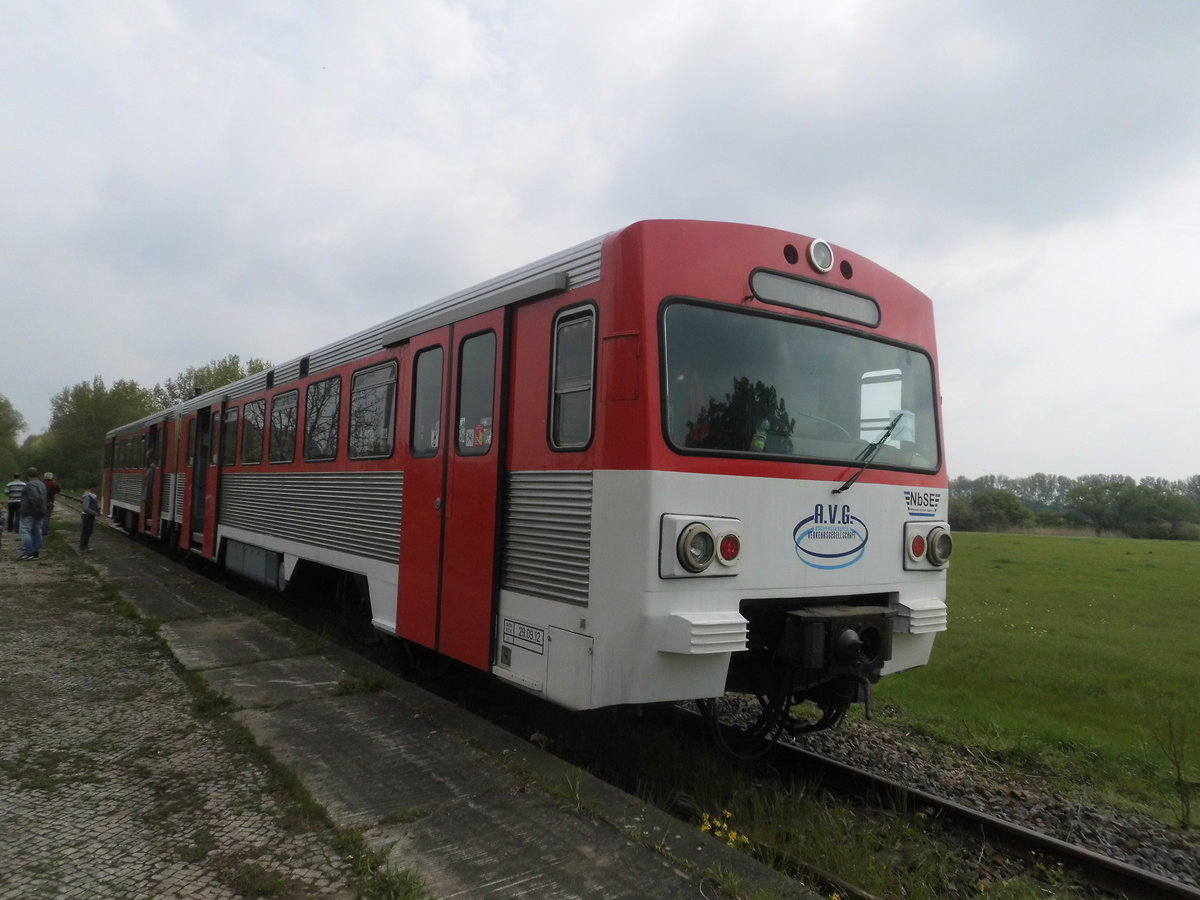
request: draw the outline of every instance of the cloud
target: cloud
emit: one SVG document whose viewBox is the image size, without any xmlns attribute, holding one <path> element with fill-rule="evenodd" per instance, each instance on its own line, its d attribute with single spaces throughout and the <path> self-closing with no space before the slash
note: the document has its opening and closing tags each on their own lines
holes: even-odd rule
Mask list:
<svg viewBox="0 0 1200 900">
<path fill-rule="evenodd" d="M 94 374 L 153 383 L 227 353 L 283 360 L 554 251 L 643 217 L 680 216 L 754 222 L 823 236 L 870 256 L 930 293 L 938 304 L 951 461 L 976 473 L 1004 466 L 1035 470 L 1076 459 L 1079 445 L 1055 430 L 1097 434 L 1106 400 L 1149 435 L 1158 433 L 1157 385 L 1177 382 L 1197 326 L 1187 292 L 1194 279 L 1196 153 L 1200 138 L 1200 60 L 1191 48 L 1200 6 L 1181 0 L 1135 9 L 1115 2 L 941 4 L 926 0 L 819 3 L 609 0 L 549 5 L 518 0 L 277 5 L 149 1 L 100 9 L 63 3 L 1 5 L 0 92 L 8 164 L 0 170 L 2 303 L 36 317 L 60 352 L 22 354 L 23 379 L 0 386 L 36 430 L 44 429 L 53 392 Z M 1195 463 L 1114 438 L 1083 445 L 1119 447 L 1132 473 L 1159 463 L 1177 475 Z M 1128 357 L 1156 355 L 1111 377 L 1096 347 L 1125 339 Z M 1063 372 L 1098 372 L 1068 385 Z M 996 439 L 998 424 L 1020 444 Z M 1144 263 L 1127 263 L 1133 245 Z"/>
</svg>

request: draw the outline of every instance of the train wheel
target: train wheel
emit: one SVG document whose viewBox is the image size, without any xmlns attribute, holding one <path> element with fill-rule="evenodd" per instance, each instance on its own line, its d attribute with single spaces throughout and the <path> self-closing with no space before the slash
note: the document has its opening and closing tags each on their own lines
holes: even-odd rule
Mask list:
<svg viewBox="0 0 1200 900">
<path fill-rule="evenodd" d="M 417 661 L 413 646 L 409 641 L 398 636 L 386 635 L 383 639 L 383 643 L 389 654 L 391 659 L 401 674 L 406 674 L 416 670 L 417 666 Z"/>
<path fill-rule="evenodd" d="M 342 572 L 337 579 L 334 596 L 335 608 L 348 635 L 357 643 L 370 643 L 376 639 L 377 633 L 372 624 L 372 612 L 369 600 L 360 589 L 358 582 L 351 574 Z"/>
</svg>

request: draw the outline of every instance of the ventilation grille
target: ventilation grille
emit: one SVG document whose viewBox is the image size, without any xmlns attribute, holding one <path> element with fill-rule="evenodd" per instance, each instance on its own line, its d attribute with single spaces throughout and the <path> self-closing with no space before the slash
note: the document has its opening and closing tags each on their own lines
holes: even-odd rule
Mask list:
<svg viewBox="0 0 1200 900">
<path fill-rule="evenodd" d="M 323 472 L 319 473 L 238 474 L 223 475 L 219 524 L 394 563 L 399 561 L 401 511 L 403 498 L 403 472 Z"/>
<path fill-rule="evenodd" d="M 947 630 L 947 605 L 941 599 L 911 599 L 900 602 L 894 628 L 898 633 L 923 634 L 940 632 Z"/>
<path fill-rule="evenodd" d="M 182 523 L 182 513 L 184 502 L 184 494 L 186 483 L 186 473 L 179 473 L 168 477 L 173 479 L 173 503 L 170 519 L 177 523 Z"/>
<path fill-rule="evenodd" d="M 568 471 L 564 472 L 516 472 L 509 476 L 507 506 L 504 530 L 503 587 L 518 592 L 579 605 L 588 605 L 589 583 L 593 476 L 591 472 Z"/>
<path fill-rule="evenodd" d="M 112 481 L 112 495 L 111 500 L 118 501 L 136 506 L 141 504 L 142 500 L 143 476 L 137 474 L 123 473 L 114 473 Z"/>
</svg>

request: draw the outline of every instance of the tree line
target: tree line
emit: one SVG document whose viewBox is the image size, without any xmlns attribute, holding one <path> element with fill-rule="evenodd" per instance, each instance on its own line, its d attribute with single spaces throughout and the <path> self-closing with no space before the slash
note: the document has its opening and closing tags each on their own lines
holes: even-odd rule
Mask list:
<svg viewBox="0 0 1200 900">
<path fill-rule="evenodd" d="M 271 362 L 253 357 L 243 363 L 238 355 L 232 354 L 199 367 L 189 367 L 175 376 L 147 388 L 132 380 L 120 379 L 108 386 L 101 376 L 61 389 L 51 400 L 51 420 L 45 432 L 27 437 L 18 443 L 27 422 L 6 397 L 0 396 L 0 473 L 6 481 L 11 472 L 23 472 L 30 466 L 54 472 L 58 482 L 70 490 L 80 490 L 93 480 L 98 482 L 102 471 L 105 435 L 111 429 L 168 408 L 182 401 L 270 368 Z"/>
<path fill-rule="evenodd" d="M 960 476 L 951 480 L 950 526 L 962 531 L 1037 528 L 1087 528 L 1097 533 L 1121 533 L 1131 537 L 1200 540 L 1200 474 L 1180 481 L 1146 477 L 1139 481 L 1124 475 L 1089 475 L 1077 478 L 1040 473 L 1020 478 L 992 475 L 972 479 Z M 124 378 L 108 386 L 100 376 L 62 389 L 51 399 L 51 419 L 47 431 L 18 442 L 27 422 L 5 397 L 0 394 L 0 475 L 23 471 L 30 465 L 54 471 L 58 481 L 71 489 L 80 489 L 102 474 L 104 435 L 111 429 L 271 367 L 271 362 L 254 357 L 244 362 L 235 353 L 200 367 L 191 367 L 149 388 Z"/>
<path fill-rule="evenodd" d="M 972 479 L 960 476 L 952 480 L 949 518 L 952 528 L 965 531 L 1005 530 L 1031 528 L 1084 528 L 1098 534 L 1119 533 L 1136 538 L 1200 540 L 1200 475 L 1174 481 L 1161 478 L 1144 478 L 1139 481 L 1125 475 L 1088 475 L 1076 478 L 1041 473 L 1016 479 L 994 474 Z"/>
</svg>

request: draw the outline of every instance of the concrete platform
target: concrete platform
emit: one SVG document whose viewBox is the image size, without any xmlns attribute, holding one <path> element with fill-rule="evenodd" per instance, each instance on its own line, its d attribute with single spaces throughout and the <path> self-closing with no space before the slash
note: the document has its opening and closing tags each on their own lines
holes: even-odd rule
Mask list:
<svg viewBox="0 0 1200 900">
<path fill-rule="evenodd" d="M 217 585 L 135 541 L 101 528 L 86 559 L 143 614 L 161 622 L 160 634 L 178 661 L 235 704 L 237 717 L 280 762 L 293 771 L 339 827 L 361 828 L 372 848 L 387 850 L 391 864 L 418 872 L 435 897 L 689 898 L 726 896 L 703 873 L 718 869 L 739 879 L 743 894 L 770 897 L 816 897 L 802 887 L 677 820 L 354 655 L 298 633 L 297 626 Z M 365 676 L 385 687 L 372 693 L 340 692 L 339 687 Z"/>
</svg>

